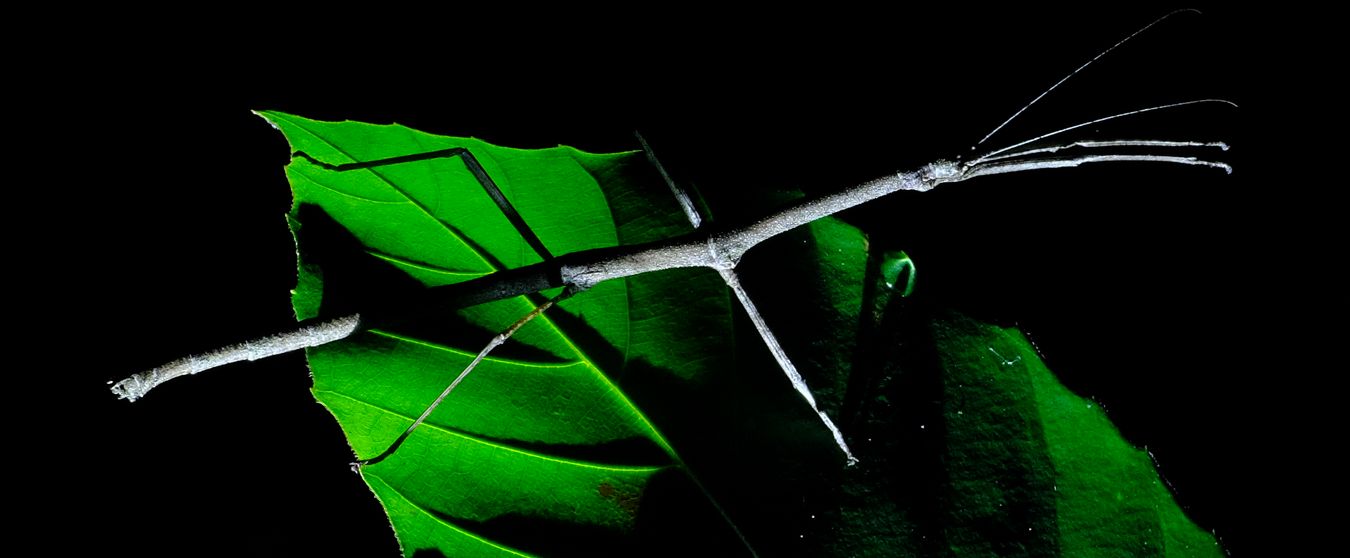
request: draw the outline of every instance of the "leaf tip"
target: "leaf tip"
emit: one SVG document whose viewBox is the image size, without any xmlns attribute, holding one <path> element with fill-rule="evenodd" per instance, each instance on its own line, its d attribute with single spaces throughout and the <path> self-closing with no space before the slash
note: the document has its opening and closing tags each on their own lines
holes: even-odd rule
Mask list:
<svg viewBox="0 0 1350 558">
<path fill-rule="evenodd" d="M 266 121 L 274 130 L 282 131 L 278 124 L 275 121 L 272 116 L 275 111 L 259 110 L 252 110 L 250 112 Z"/>
</svg>

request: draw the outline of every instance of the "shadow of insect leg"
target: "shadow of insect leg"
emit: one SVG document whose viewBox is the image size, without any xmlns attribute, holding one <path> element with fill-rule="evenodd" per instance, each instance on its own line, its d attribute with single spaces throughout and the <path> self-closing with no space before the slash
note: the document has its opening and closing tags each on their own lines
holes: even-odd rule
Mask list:
<svg viewBox="0 0 1350 558">
<path fill-rule="evenodd" d="M 331 164 L 318 160 L 302 151 L 295 152 L 292 157 L 300 157 L 322 168 L 337 172 L 346 172 L 356 170 L 367 170 L 385 166 L 415 163 L 444 158 L 461 158 L 467 169 L 475 178 L 522 238 L 545 261 L 552 260 L 553 256 L 511 203 L 474 155 L 467 148 L 458 147 L 446 149 L 399 156 L 369 161 L 338 164 Z"/>
</svg>

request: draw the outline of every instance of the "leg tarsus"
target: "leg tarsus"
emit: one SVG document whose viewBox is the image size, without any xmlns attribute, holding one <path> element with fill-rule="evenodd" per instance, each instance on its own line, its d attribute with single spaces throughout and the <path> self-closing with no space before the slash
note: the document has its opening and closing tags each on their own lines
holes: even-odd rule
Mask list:
<svg viewBox="0 0 1350 558">
<path fill-rule="evenodd" d="M 703 218 L 695 207 L 692 200 L 687 191 L 677 184 L 657 158 L 654 152 L 641 133 L 635 130 L 634 134 L 646 156 L 649 162 L 654 166 L 669 188 L 694 229 L 698 229 L 702 225 Z"/>
</svg>

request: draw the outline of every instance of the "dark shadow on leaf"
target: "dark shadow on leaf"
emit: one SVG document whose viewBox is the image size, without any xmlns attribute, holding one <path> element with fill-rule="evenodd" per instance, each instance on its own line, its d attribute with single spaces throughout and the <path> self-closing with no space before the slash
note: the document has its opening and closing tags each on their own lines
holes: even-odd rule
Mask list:
<svg viewBox="0 0 1350 558">
<path fill-rule="evenodd" d="M 476 353 L 499 331 L 491 331 L 466 321 L 453 312 L 428 313 L 409 310 L 425 307 L 420 298 L 427 288 L 388 262 L 369 254 L 360 241 L 317 205 L 303 204 L 297 213 L 301 226 L 296 235 L 300 245 L 303 265 L 321 268 L 323 279 L 321 318 L 332 318 L 361 312 L 364 324 L 428 342 Z M 559 362 L 558 358 L 544 351 L 519 343 L 507 343 L 494 351 L 494 356 L 534 362 Z"/>
<path fill-rule="evenodd" d="M 738 366 L 729 366 L 720 374 L 701 383 L 687 382 L 644 361 L 631 361 L 621 386 L 661 428 L 699 480 L 761 555 L 792 555 L 798 553 L 800 541 L 783 533 L 799 531 L 799 523 L 808 517 L 803 493 L 827 493 L 835 488 L 821 481 L 831 472 L 844 466 L 828 433 L 819 428 L 819 419 L 803 404 L 766 355 L 738 355 Z M 705 528 L 723 532 L 725 537 L 735 537 L 729 528 L 712 523 Z M 675 518 L 672 527 L 689 524 L 691 518 Z M 689 488 L 689 496 L 702 498 L 696 487 Z M 733 538 L 729 548 L 745 548 Z M 688 536 L 707 537 L 707 533 L 692 533 Z M 701 519 L 716 520 L 715 514 Z"/>
<path fill-rule="evenodd" d="M 661 430 L 701 482 L 760 553 L 767 555 L 795 554 L 799 540 L 782 537 L 784 529 L 810 514 L 803 511 L 807 505 L 794 490 L 824 495 L 836 490 L 831 475 L 844 465 L 829 434 L 791 388 L 762 345 L 757 343 L 731 357 L 718 373 L 694 382 L 641 358 L 627 360 L 580 317 L 562 312 L 551 315 L 559 326 Z M 745 548 L 692 481 L 668 479 L 649 488 L 649 495 L 680 490 L 692 502 L 683 506 L 642 506 L 639 537 L 646 541 L 657 529 L 684 531 L 683 537 L 665 533 L 656 538 L 705 545 L 716 539 L 723 553 Z M 738 335 L 755 336 L 754 330 L 740 308 L 732 308 Z M 643 549 L 643 556 L 669 549 L 669 555 L 690 554 L 668 543 L 658 549 Z"/>
<path fill-rule="evenodd" d="M 608 527 L 516 513 L 505 514 L 485 521 L 475 521 L 439 514 L 440 519 L 490 541 L 527 553 L 544 556 L 573 557 L 664 556 L 718 555 L 739 545 L 706 500 L 702 498 L 683 472 L 672 469 L 656 474 L 642 495 L 616 494 L 613 488 L 603 484 L 597 487 L 596 497 L 613 501 L 634 515 L 634 527 L 628 531 Z"/>
<path fill-rule="evenodd" d="M 570 340 L 577 345 L 596 367 L 614 383 L 619 383 L 624 373 L 624 355 L 602 337 L 599 332 L 585 321 L 583 316 L 574 315 L 561 306 L 549 311 L 547 315 Z M 584 297 L 588 293 L 582 292 L 576 297 Z"/>
<path fill-rule="evenodd" d="M 554 458 L 568 459 L 601 464 L 608 466 L 661 466 L 668 465 L 670 460 L 666 453 L 648 438 L 633 438 L 589 445 L 553 444 L 491 437 L 478 433 L 464 433 L 470 436 L 507 447 L 534 452 Z M 454 430 L 443 425 L 439 427 Z"/>
<path fill-rule="evenodd" d="M 955 368 L 941 360 L 934 328 L 950 323 L 952 314 L 936 310 L 930 299 L 924 296 L 891 300 L 871 342 L 855 364 L 855 371 L 876 376 L 877 382 L 856 395 L 858 413 L 853 427 L 855 436 L 866 441 L 856 448 L 862 463 L 838 476 L 839 490 L 831 508 L 843 517 L 872 513 L 883 519 L 870 522 L 844 521 L 855 529 L 828 534 L 823 542 L 831 551 L 860 555 L 873 554 L 883 549 L 921 555 L 946 555 L 954 549 L 989 552 L 998 555 L 1059 555 L 1054 498 L 1043 449 L 1038 451 L 1036 429 L 1027 425 L 1014 403 L 1000 403 L 1008 380 L 990 381 L 987 370 Z"/>
<path fill-rule="evenodd" d="M 639 359 L 628 361 L 580 316 L 553 311 L 548 316 L 657 424 L 711 493 L 745 531 L 771 533 L 800 506 L 781 487 L 817 479 L 816 468 L 839 468 L 830 439 L 816 425 L 817 419 L 802 405 L 767 358 L 767 354 L 745 357 L 745 373 L 720 374 L 703 384 L 684 381 L 679 374 Z M 359 241 L 317 206 L 302 205 L 298 213 L 305 264 L 320 266 L 324 275 L 322 316 L 337 316 L 354 311 L 415 306 L 416 296 L 424 287 L 388 262 L 369 255 Z M 495 334 L 450 315 L 375 314 L 373 320 L 398 333 L 475 352 L 482 347 L 467 346 L 465 339 L 487 339 Z M 514 440 L 493 440 L 504 444 L 560 457 L 620 465 L 645 465 L 670 462 L 663 452 L 643 439 L 590 446 L 525 443 Z M 724 549 L 742 547 L 697 487 L 685 479 L 680 497 L 691 499 L 703 533 L 694 539 L 732 540 Z M 552 357 L 518 343 L 506 343 L 494 355 L 548 362 Z M 779 422 L 760 421 L 752 408 L 769 407 L 781 418 L 785 409 L 790 419 Z M 696 521 L 682 512 L 670 517 L 672 529 Z M 643 517 L 640 521 L 649 531 L 662 522 Z M 739 331 L 752 332 L 743 316 L 737 315 Z M 511 526 L 531 521 L 525 518 L 497 520 Z M 675 493 L 663 483 L 652 490 Z M 778 439 L 794 439 L 794 444 L 777 444 Z M 757 471 L 750 480 L 745 478 L 745 471 Z"/>
<path fill-rule="evenodd" d="M 882 353 L 886 343 L 881 334 L 887 306 L 892 294 L 882 285 L 879 270 L 881 260 L 878 250 L 869 249 L 865 271 L 862 298 L 858 317 L 857 344 L 846 385 L 840 416 L 842 425 L 852 432 L 861 424 L 864 400 L 876 391 L 878 382 L 882 379 L 883 367 Z"/>
<path fill-rule="evenodd" d="M 838 472 L 828 481 L 839 489 L 824 496 L 822 506 L 826 524 L 850 525 L 850 529 L 823 534 L 816 542 L 822 552 L 858 555 L 883 553 L 943 556 L 947 550 L 940 511 L 945 477 L 945 426 L 942 417 L 942 386 L 937 355 L 926 326 L 928 310 L 920 299 L 894 297 L 874 314 L 864 305 L 862 321 L 875 318 L 855 357 L 849 382 L 850 432 L 860 464 Z M 870 518 L 840 521 L 840 516 Z"/>
</svg>

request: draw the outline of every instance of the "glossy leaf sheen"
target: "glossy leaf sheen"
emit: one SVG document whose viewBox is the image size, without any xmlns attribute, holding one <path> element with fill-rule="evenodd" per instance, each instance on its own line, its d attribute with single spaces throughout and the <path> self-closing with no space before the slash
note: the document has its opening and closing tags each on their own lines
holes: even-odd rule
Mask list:
<svg viewBox="0 0 1350 558">
<path fill-rule="evenodd" d="M 553 311 L 523 327 L 511 342 L 533 349 L 529 358 L 488 358 L 390 459 L 362 469 L 362 476 L 385 506 L 405 552 L 434 548 L 453 556 L 513 554 L 514 550 L 467 527 L 507 516 L 586 525 L 622 532 L 633 529 L 638 499 L 655 473 L 676 463 L 675 451 L 617 385 L 624 361 L 605 371 L 556 324 Z M 315 205 L 352 235 L 368 253 L 426 286 L 447 284 L 538 261 L 459 159 L 453 158 L 335 173 L 298 157 L 286 168 L 294 193 L 293 228 L 304 230 L 302 206 Z M 318 122 L 270 111 L 261 114 L 285 134 L 292 148 L 330 164 L 370 160 L 452 147 L 468 147 L 551 251 L 560 253 L 633 242 L 684 232 L 677 221 L 636 213 L 633 206 L 656 207 L 658 200 L 629 191 L 629 167 L 642 160 L 641 154 L 590 155 L 567 147 L 527 151 L 494 147 L 475 140 L 432 136 L 397 126 Z M 435 342 L 397 331 L 372 330 L 348 340 L 308 351 L 316 398 L 335 414 L 358 457 L 380 453 L 474 356 L 488 338 L 534 308 L 536 301 L 520 297 L 464 310 L 461 315 L 483 332 L 468 339 Z M 626 358 L 669 365 L 684 350 L 701 347 L 707 339 L 669 334 L 728 317 L 729 307 L 714 304 L 693 315 L 657 311 L 671 306 L 658 291 L 640 280 L 607 282 L 563 304 L 563 309 Z M 666 457 L 647 463 L 610 463 L 551 454 L 636 440 L 658 447 Z M 324 293 L 324 270 L 308 261 L 302 240 L 300 280 L 294 298 L 298 318 L 318 316 Z M 670 367 L 686 379 L 706 372 L 697 361 Z M 692 294 L 719 286 L 697 277 L 689 279 Z"/>
</svg>

